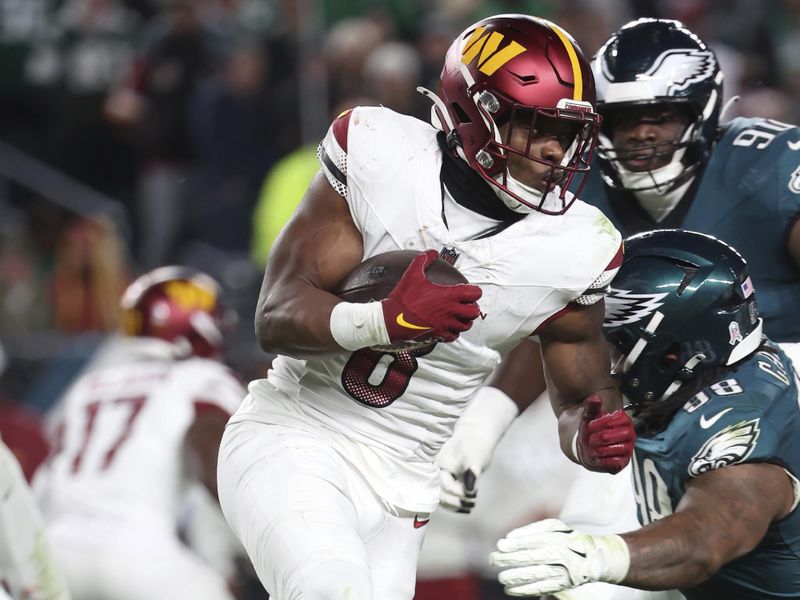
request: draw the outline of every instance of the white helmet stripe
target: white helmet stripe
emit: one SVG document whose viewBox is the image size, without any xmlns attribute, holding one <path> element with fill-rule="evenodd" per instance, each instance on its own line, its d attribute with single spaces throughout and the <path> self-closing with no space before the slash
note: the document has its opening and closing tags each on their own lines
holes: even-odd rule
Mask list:
<svg viewBox="0 0 800 600">
<path fill-rule="evenodd" d="M 640 337 L 626 357 L 623 366 L 623 373 L 627 373 L 639 357 L 646 346 L 650 342 L 644 337 Z M 660 324 L 664 317 L 664 314 L 659 311 L 656 311 L 644 329 L 647 333 L 654 333 Z"/>
</svg>

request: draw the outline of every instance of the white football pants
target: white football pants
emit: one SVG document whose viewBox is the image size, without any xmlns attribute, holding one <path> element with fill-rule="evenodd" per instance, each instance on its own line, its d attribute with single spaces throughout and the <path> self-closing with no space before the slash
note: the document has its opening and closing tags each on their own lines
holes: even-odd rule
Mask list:
<svg viewBox="0 0 800 600">
<path fill-rule="evenodd" d="M 165 534 L 158 537 L 120 528 L 100 541 L 92 532 L 93 527 L 90 521 L 82 525 L 78 518 L 51 521 L 48 532 L 59 562 L 74 600 L 174 600 L 181 598 L 196 600 L 234 600 L 223 577 L 181 543 L 176 537 Z"/>
<path fill-rule="evenodd" d="M 46 538 L 42 519 L 18 462 L 10 450 L 0 440 L 0 598 L 3 598 L 3 586 L 7 586 L 15 597 L 37 600 L 69 600 L 67 587 L 53 559 L 53 554 Z"/>
<path fill-rule="evenodd" d="M 228 424 L 220 449 L 218 483 L 221 506 L 231 528 L 243 544 L 263 585 L 275 600 L 410 600 L 414 596 L 416 563 L 429 516 L 405 512 L 388 505 L 375 495 L 364 479 L 325 441 L 312 433 L 285 426 L 248 421 Z"/>
</svg>

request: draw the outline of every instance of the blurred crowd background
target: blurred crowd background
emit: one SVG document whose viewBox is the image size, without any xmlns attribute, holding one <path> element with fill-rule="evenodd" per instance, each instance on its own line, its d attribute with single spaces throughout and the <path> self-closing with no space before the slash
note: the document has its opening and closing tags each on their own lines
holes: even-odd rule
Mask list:
<svg viewBox="0 0 800 600">
<path fill-rule="evenodd" d="M 0 0 L 0 373 L 0 424 L 13 418 L 33 423 L 56 399 L 103 340 L 118 327 L 119 292 L 139 273 L 164 263 L 195 266 L 215 276 L 227 291 L 227 303 L 238 315 L 237 332 L 228 346 L 227 360 L 245 381 L 263 375 L 269 361 L 256 344 L 251 324 L 263 267 L 273 240 L 317 169 L 315 150 L 331 119 L 342 110 L 358 104 L 379 104 L 427 120 L 430 106 L 414 89 L 420 84 L 435 90 L 444 54 L 455 35 L 480 17 L 501 12 L 523 12 L 551 19 L 573 34 L 589 57 L 616 28 L 633 17 L 652 16 L 680 19 L 715 48 L 724 71 L 726 97 L 741 96 L 725 116 L 764 116 L 792 123 L 800 122 L 800 0 L 60 0 Z"/>
<path fill-rule="evenodd" d="M 414 89 L 421 84 L 435 90 L 445 51 L 454 36 L 481 16 L 502 12 L 524 12 L 552 19 L 572 33 L 590 57 L 609 34 L 631 17 L 656 16 L 680 19 L 714 46 L 726 75 L 726 96 L 741 95 L 726 116 L 755 115 L 800 123 L 800 0 L 492 0 L 0 0 L 0 332 L 7 368 L 0 384 L 1 394 L 40 410 L 53 401 L 105 334 L 117 328 L 119 291 L 138 273 L 162 264 L 179 263 L 198 267 L 217 277 L 226 289 L 228 303 L 239 315 L 238 334 L 231 343 L 228 359 L 246 380 L 261 374 L 268 359 L 256 346 L 251 323 L 262 270 L 271 243 L 317 168 L 315 148 L 335 114 L 355 104 L 380 104 L 427 120 L 430 106 Z"/>
</svg>

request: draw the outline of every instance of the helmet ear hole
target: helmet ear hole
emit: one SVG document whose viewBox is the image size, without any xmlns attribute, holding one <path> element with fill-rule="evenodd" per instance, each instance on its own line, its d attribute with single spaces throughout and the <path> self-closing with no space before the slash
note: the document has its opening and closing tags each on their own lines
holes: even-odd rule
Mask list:
<svg viewBox="0 0 800 600">
<path fill-rule="evenodd" d="M 676 342 L 671 345 L 661 354 L 660 361 L 660 367 L 663 371 L 670 368 L 680 359 L 680 345 Z"/>
</svg>

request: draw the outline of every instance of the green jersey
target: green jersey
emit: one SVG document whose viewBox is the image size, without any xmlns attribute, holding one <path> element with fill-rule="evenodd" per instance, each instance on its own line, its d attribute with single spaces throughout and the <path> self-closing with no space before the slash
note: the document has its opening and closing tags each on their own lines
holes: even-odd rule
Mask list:
<svg viewBox="0 0 800 600">
<path fill-rule="evenodd" d="M 678 411 L 666 429 L 651 436 L 642 436 L 637 439 L 634 457 L 634 484 L 640 522 L 644 525 L 672 514 L 684 494 L 687 481 L 712 470 L 743 463 L 766 462 L 780 465 L 793 477 L 800 477 L 800 415 L 797 378 L 791 361 L 776 347 L 774 352 L 762 350 L 752 355 L 716 382 L 701 390 Z M 762 540 L 754 550 L 722 567 L 717 574 L 700 586 L 682 591 L 689 600 L 726 600 L 800 598 L 800 509 L 795 508 L 788 516 L 771 524 Z"/>
</svg>

